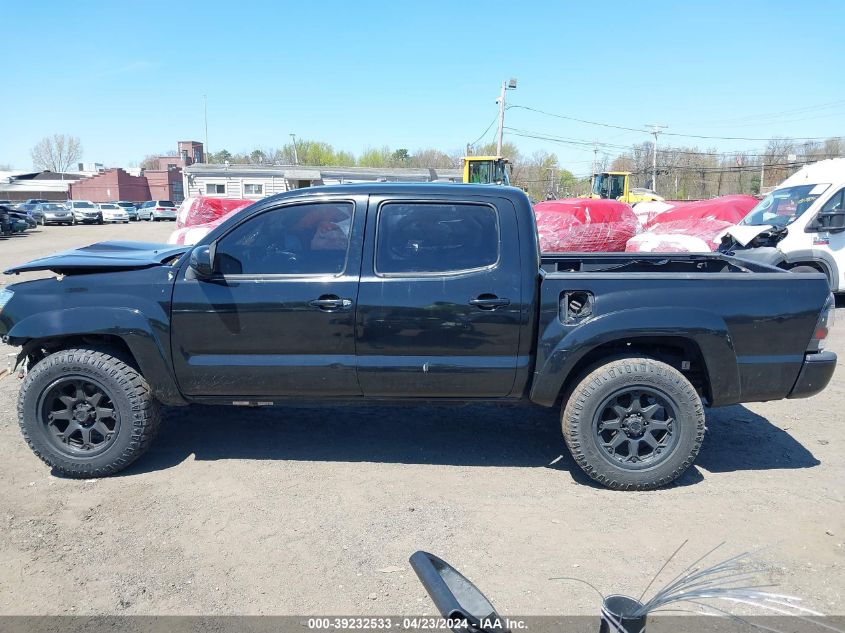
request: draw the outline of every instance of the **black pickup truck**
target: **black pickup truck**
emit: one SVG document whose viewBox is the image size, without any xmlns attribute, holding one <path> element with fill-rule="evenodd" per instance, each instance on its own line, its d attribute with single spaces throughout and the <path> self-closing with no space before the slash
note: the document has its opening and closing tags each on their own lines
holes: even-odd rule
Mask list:
<svg viewBox="0 0 845 633">
<path fill-rule="evenodd" d="M 101 243 L 38 260 L 6 271 L 52 270 L 57 276 L 13 285 L 0 292 L 0 334 L 5 342 L 22 347 L 18 360 L 26 371 L 18 406 L 20 425 L 32 450 L 59 473 L 76 477 L 106 476 L 127 466 L 147 448 L 158 424 L 160 404 L 212 403 L 257 406 L 301 402 L 332 404 L 384 401 L 408 403 L 527 403 L 560 408 L 564 439 L 578 464 L 594 479 L 611 488 L 650 489 L 674 481 L 695 459 L 705 432 L 703 403 L 712 406 L 814 395 L 827 386 L 837 357 L 823 348 L 834 304 L 823 274 L 799 275 L 718 254 L 540 254 L 533 211 L 526 194 L 512 187 L 436 184 L 337 185 L 294 191 L 263 199 L 216 228 L 194 247 L 124 242 Z"/>
</svg>

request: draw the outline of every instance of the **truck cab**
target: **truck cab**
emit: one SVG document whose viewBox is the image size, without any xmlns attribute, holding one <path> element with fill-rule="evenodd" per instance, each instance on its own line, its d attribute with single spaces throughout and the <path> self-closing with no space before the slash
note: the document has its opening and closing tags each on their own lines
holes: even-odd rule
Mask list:
<svg viewBox="0 0 845 633">
<path fill-rule="evenodd" d="M 630 188 L 630 172 L 615 171 L 597 173 L 593 175 L 591 193 L 589 197 L 596 199 L 611 199 L 630 204 L 647 201 L 661 201 L 665 199 L 652 190 L 643 188 Z"/>
<path fill-rule="evenodd" d="M 510 185 L 509 173 L 510 163 L 506 158 L 499 156 L 467 156 L 463 158 L 463 178 L 461 182 L 475 184 L 487 184 Z"/>
</svg>

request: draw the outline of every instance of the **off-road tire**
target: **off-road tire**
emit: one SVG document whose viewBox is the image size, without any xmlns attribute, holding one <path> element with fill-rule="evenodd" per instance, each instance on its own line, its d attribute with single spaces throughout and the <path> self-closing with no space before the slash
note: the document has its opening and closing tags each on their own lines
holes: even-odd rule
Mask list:
<svg viewBox="0 0 845 633">
<path fill-rule="evenodd" d="M 92 478 L 112 475 L 127 467 L 147 450 L 157 431 L 160 421 L 160 405 L 152 395 L 149 385 L 142 375 L 123 360 L 104 352 L 88 349 L 70 349 L 53 353 L 36 364 L 28 373 L 21 388 L 18 401 L 18 417 L 23 436 L 35 454 L 62 475 L 73 478 Z M 116 431 L 117 436 L 105 451 L 92 457 L 74 455 L 58 450 L 47 438 L 48 431 L 42 419 L 39 403 L 41 396 L 55 381 L 70 374 L 93 378 L 105 388 L 120 417 L 120 424 Z"/>
<path fill-rule="evenodd" d="M 667 485 L 682 475 L 693 463 L 700 449 L 705 434 L 705 417 L 700 397 L 691 383 L 677 370 L 662 362 L 640 356 L 613 360 L 596 368 L 577 383 L 562 407 L 562 428 L 565 441 L 573 457 L 581 469 L 594 480 L 611 489 L 626 490 L 651 490 Z M 600 446 L 594 428 L 594 421 L 602 404 L 615 393 L 626 388 L 638 386 L 660 393 L 673 403 L 675 410 L 673 430 L 677 435 L 673 449 L 652 466 L 636 470 L 621 466 L 605 456 L 608 452 Z"/>
</svg>

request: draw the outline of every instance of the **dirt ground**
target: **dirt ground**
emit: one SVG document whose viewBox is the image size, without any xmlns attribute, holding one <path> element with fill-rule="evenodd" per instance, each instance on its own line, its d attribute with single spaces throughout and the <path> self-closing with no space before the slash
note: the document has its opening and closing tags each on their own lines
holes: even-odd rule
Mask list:
<svg viewBox="0 0 845 633">
<path fill-rule="evenodd" d="M 557 411 L 525 408 L 278 408 L 263 410 L 199 407 L 167 410 L 164 427 L 149 453 L 121 475 L 91 482 L 58 478 L 28 450 L 18 429 L 15 406 L 19 382 L 14 376 L 0 380 L 0 614 L 432 614 L 431 603 L 406 561 L 411 552 L 423 548 L 449 560 L 480 586 L 503 614 L 598 614 L 597 597 L 588 588 L 549 578 L 575 575 L 605 591 L 639 595 L 661 564 L 684 539 L 691 541 L 661 577 L 665 581 L 723 540 L 722 557 L 757 548 L 780 592 L 804 597 L 807 606 L 829 614 L 845 614 L 845 442 L 843 438 L 845 371 L 841 367 L 829 389 L 812 399 L 755 404 L 707 411 L 708 433 L 697 463 L 675 486 L 651 493 L 612 492 L 592 485 L 567 454 L 558 427 Z M 166 240 L 173 223 L 120 226 L 48 227 L 0 242 L 0 268 L 65 249 L 107 239 Z M 830 347 L 845 358 L 845 314 L 840 308 Z M 1 276 L 7 284 L 21 279 Z"/>
</svg>

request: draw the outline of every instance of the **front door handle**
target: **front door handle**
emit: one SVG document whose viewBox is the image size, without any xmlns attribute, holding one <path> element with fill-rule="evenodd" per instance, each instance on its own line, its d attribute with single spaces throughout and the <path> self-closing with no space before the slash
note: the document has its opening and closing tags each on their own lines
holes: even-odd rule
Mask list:
<svg viewBox="0 0 845 633">
<path fill-rule="evenodd" d="M 510 304 L 510 300 L 506 298 L 500 298 L 492 294 L 482 294 L 475 298 L 470 300 L 469 304 L 484 310 L 495 310 L 496 308 L 506 306 Z"/>
<path fill-rule="evenodd" d="M 352 304 L 352 300 L 350 299 L 341 298 L 335 295 L 323 295 L 317 299 L 309 301 L 309 305 L 324 310 L 348 309 Z"/>
</svg>

